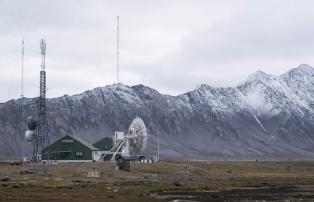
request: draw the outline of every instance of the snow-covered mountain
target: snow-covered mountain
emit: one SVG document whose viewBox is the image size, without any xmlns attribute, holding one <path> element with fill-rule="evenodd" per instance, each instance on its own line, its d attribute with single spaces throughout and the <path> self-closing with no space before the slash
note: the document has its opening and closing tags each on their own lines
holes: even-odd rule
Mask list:
<svg viewBox="0 0 314 202">
<path fill-rule="evenodd" d="M 161 158 L 193 159 L 314 159 L 314 68 L 308 65 L 301 65 L 279 76 L 273 76 L 260 71 L 253 74 L 235 88 L 216 88 L 205 85 L 201 85 L 196 89 L 178 96 L 164 95 L 153 89 L 142 85 L 130 86 L 119 84 L 96 88 L 78 95 L 55 98 L 47 100 L 49 126 L 52 141 L 66 134 L 76 134 L 91 142 L 94 142 L 104 136 L 112 136 L 114 130 L 126 131 L 133 118 L 140 116 L 147 125 L 149 136 L 146 154 L 156 154 L 157 133 L 160 133 Z M 22 133 L 19 129 L 21 99 L 0 104 L 0 158 L 12 158 L 20 155 L 22 137 Z M 24 99 L 25 120 L 27 115 L 35 115 L 36 107 L 36 98 L 31 99 Z M 25 149 L 29 154 L 32 146 L 25 144 Z M 26 129 L 25 123 L 22 128 Z"/>
</svg>

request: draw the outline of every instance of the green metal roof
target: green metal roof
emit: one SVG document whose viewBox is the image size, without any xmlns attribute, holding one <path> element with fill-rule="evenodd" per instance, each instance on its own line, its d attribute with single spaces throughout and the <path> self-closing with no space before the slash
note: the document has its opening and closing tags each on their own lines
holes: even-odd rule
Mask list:
<svg viewBox="0 0 314 202">
<path fill-rule="evenodd" d="M 113 145 L 113 138 L 111 137 L 105 137 L 101 139 L 92 145 L 100 149 L 101 150 L 106 151 L 110 151 L 112 149 Z"/>
<path fill-rule="evenodd" d="M 81 138 L 77 136 L 71 135 L 66 135 L 68 136 L 79 142 L 90 149 L 95 151 L 100 150 L 91 144 L 87 142 Z"/>
</svg>

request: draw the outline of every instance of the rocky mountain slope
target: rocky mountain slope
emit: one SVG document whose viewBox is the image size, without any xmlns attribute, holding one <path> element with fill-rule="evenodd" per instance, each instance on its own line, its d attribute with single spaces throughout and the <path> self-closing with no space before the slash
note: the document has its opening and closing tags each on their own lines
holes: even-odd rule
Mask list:
<svg viewBox="0 0 314 202">
<path fill-rule="evenodd" d="M 194 159 L 314 159 L 314 69 L 308 65 L 301 65 L 279 76 L 273 76 L 260 71 L 249 76 L 244 82 L 233 88 L 219 88 L 202 85 L 192 91 L 176 96 L 164 95 L 153 89 L 142 85 L 130 86 L 119 84 L 96 88 L 78 95 L 55 98 L 47 100 L 49 127 L 52 141 L 66 134 L 74 134 L 82 137 L 90 142 L 94 142 L 104 136 L 112 136 L 114 130 L 126 131 L 133 118 L 140 116 L 147 125 L 149 135 L 146 154 L 156 154 L 156 148 L 157 132 L 160 136 L 161 158 Z M 17 158 L 21 152 L 22 133 L 19 128 L 21 99 L 0 104 L 0 158 Z M 36 98 L 23 100 L 25 120 L 27 115 L 36 115 Z M 32 145 L 24 144 L 24 152 L 30 154 Z M 26 123 L 22 127 L 26 130 Z"/>
</svg>

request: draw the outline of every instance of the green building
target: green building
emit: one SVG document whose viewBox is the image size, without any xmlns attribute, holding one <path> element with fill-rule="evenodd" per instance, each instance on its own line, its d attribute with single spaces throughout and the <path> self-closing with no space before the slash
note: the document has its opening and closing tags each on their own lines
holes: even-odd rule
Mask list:
<svg viewBox="0 0 314 202">
<path fill-rule="evenodd" d="M 110 151 L 112 149 L 114 142 L 113 144 L 113 139 L 110 137 L 105 137 L 101 139 L 92 145 L 94 146 L 100 150 L 105 151 Z"/>
<path fill-rule="evenodd" d="M 79 137 L 70 135 L 66 135 L 52 144 L 48 147 L 43 150 L 42 155 L 42 159 L 47 160 L 48 150 L 50 154 L 50 160 L 63 161 L 89 161 L 98 160 L 99 158 L 99 152 L 98 154 L 99 149 L 83 140 Z"/>
<path fill-rule="evenodd" d="M 97 153 L 100 155 L 101 155 L 101 159 L 107 161 L 105 160 L 110 160 L 115 152 L 115 150 L 111 151 L 114 145 L 114 141 L 112 137 L 105 137 L 101 139 L 92 145 L 96 147 L 101 151 Z M 122 156 L 121 155 L 121 151 L 122 149 L 120 148 L 116 155 L 116 157 Z"/>
</svg>

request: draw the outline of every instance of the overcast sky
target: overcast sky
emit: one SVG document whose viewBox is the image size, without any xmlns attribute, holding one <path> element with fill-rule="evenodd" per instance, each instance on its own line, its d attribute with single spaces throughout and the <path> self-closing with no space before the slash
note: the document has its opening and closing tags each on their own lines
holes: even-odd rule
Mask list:
<svg viewBox="0 0 314 202">
<path fill-rule="evenodd" d="M 47 42 L 47 57 L 46 61 L 48 97 L 76 94 L 97 87 L 115 83 L 116 49 L 116 16 L 120 15 L 120 81 L 126 85 L 145 84 L 163 93 L 175 95 L 194 89 L 198 84 L 204 83 L 214 86 L 235 86 L 250 74 L 258 70 L 277 75 L 304 63 L 314 65 L 314 0 L 231 0 L 227 1 L 219 0 L 176 0 L 157 1 L 153 0 L 108 1 L 78 0 L 29 0 L 25 1 L 15 0 L 0 0 L 0 103 L 20 96 L 21 70 L 21 41 L 24 36 L 25 43 L 25 97 L 33 97 L 38 95 L 40 60 L 39 39 L 44 38 Z"/>
</svg>

